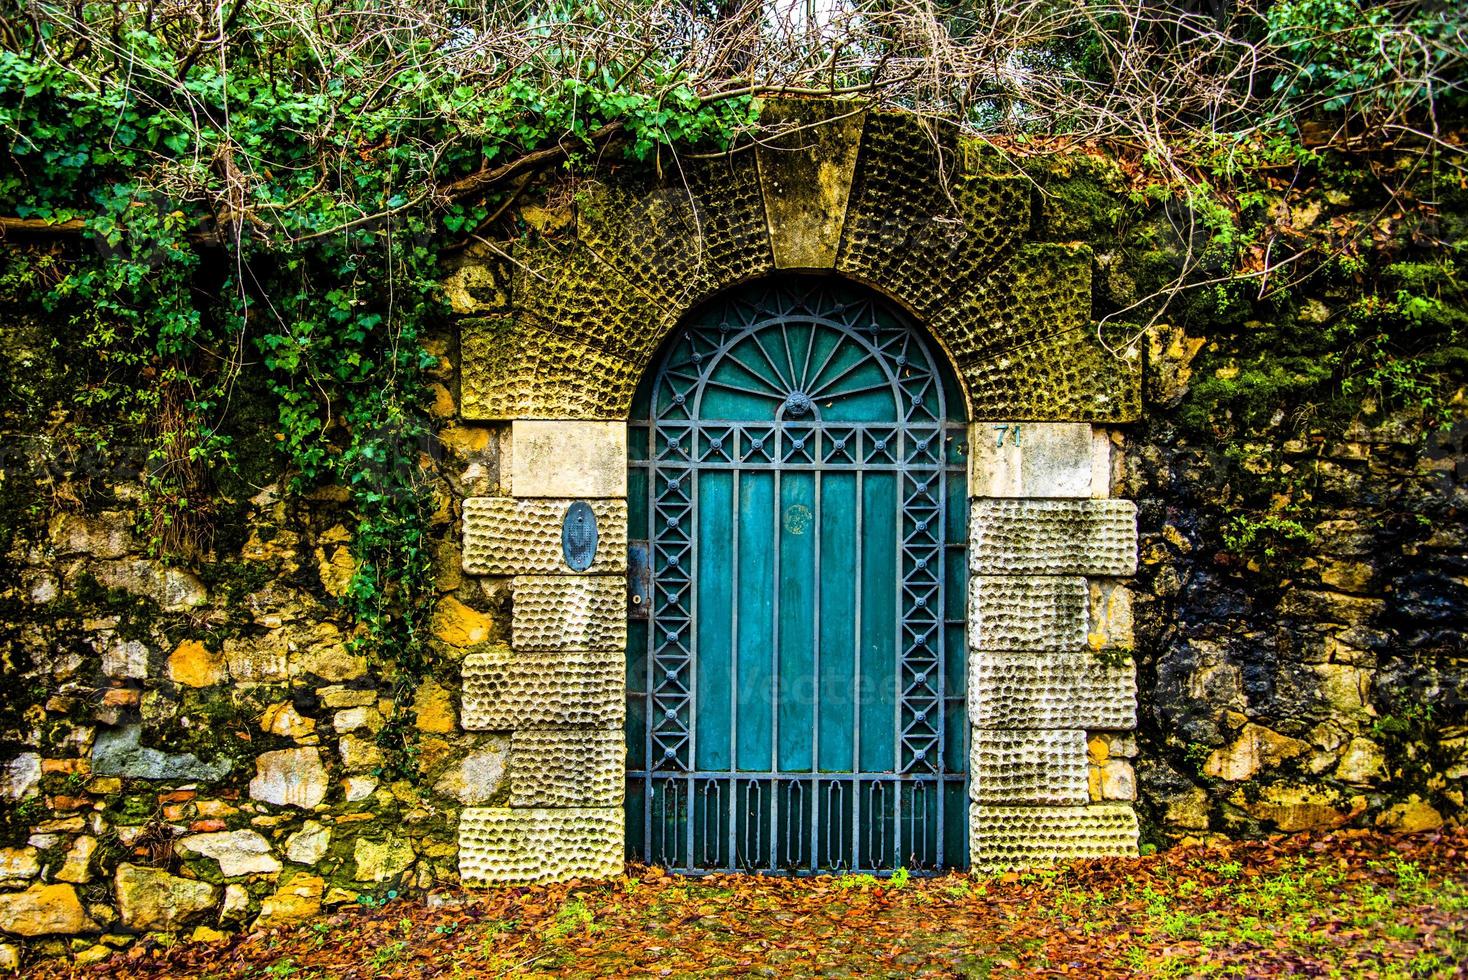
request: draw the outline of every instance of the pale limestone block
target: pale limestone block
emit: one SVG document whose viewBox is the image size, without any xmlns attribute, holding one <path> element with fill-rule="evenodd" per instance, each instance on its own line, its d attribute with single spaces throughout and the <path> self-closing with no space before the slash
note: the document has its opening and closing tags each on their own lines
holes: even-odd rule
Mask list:
<svg viewBox="0 0 1468 980">
<path fill-rule="evenodd" d="M 255 830 L 241 829 L 232 831 L 203 833 L 182 837 L 176 845 L 183 857 L 200 856 L 218 861 L 220 874 L 227 878 L 256 874 L 273 874 L 281 870 L 282 864 L 273 856 L 270 844 Z"/>
<path fill-rule="evenodd" d="M 970 797 L 977 803 L 1080 805 L 1089 801 L 1087 749 L 1084 730 L 1024 731 L 995 731 L 975 730 L 973 734 L 970 753 Z"/>
<path fill-rule="evenodd" d="M 992 499 L 976 501 L 972 509 L 970 562 L 973 572 L 981 574 L 1022 574 L 1128 576 L 1135 574 L 1137 558 L 1136 507 L 1132 502 L 1123 500 L 1028 500 Z"/>
<path fill-rule="evenodd" d="M 464 500 L 462 565 L 465 572 L 476 575 L 575 574 L 620 574 L 626 571 L 628 510 L 624 500 L 593 501 L 590 505 L 596 520 L 598 543 L 592 565 L 582 573 L 574 573 L 565 562 L 562 537 L 566 512 L 573 502 L 568 499 L 519 499 L 504 497 L 477 497 Z"/>
<path fill-rule="evenodd" d="M 563 881 L 575 878 L 598 879 L 618 875 L 623 869 L 624 814 L 621 807 L 545 809 L 518 809 L 492 807 L 463 809 L 459 824 L 459 866 L 461 879 L 465 886 Z"/>
<path fill-rule="evenodd" d="M 0 848 L 0 887 L 10 888 L 20 886 L 39 875 L 41 869 L 37 850 L 33 846 Z"/>
<path fill-rule="evenodd" d="M 77 838 L 69 849 L 61 867 L 55 873 L 56 880 L 78 884 L 88 884 L 92 879 L 92 860 L 100 846 L 97 838 L 89 835 L 82 835 Z"/>
<path fill-rule="evenodd" d="M 103 673 L 109 678 L 122 679 L 145 679 L 148 675 L 148 647 L 136 640 L 117 639 L 110 643 L 103 652 L 101 660 Z"/>
<path fill-rule="evenodd" d="M 623 649 L 626 644 L 626 580 L 620 576 L 518 576 L 513 581 L 514 594 L 512 622 L 513 645 L 519 651 L 584 650 Z"/>
<path fill-rule="evenodd" d="M 556 652 L 528 653 L 497 647 L 466 656 L 462 669 L 462 726 L 469 731 L 507 731 L 555 726 L 620 728 L 624 717 L 625 650 L 621 648 L 598 652 Z"/>
<path fill-rule="evenodd" d="M 502 735 L 480 736 L 479 744 L 441 774 L 434 784 L 434 792 L 455 798 L 465 805 L 482 805 L 493 801 L 501 791 L 505 781 L 509 750 L 509 740 Z"/>
<path fill-rule="evenodd" d="M 301 747 L 262 753 L 256 760 L 257 771 L 249 786 L 249 793 L 252 799 L 278 806 L 295 806 L 304 809 L 314 808 L 324 800 L 329 786 L 328 774 L 316 747 Z"/>
<path fill-rule="evenodd" d="M 518 730 L 511 738 L 510 805 L 516 807 L 620 806 L 623 802 L 625 749 L 623 733 L 619 730 L 557 730 Z"/>
<path fill-rule="evenodd" d="M 1091 765 L 1089 773 L 1091 799 L 1098 802 L 1105 801 L 1135 801 L 1137 797 L 1135 771 L 1128 759 L 1114 758 L 1099 764 Z"/>
<path fill-rule="evenodd" d="M 15 801 L 35 795 L 39 788 L 42 773 L 40 756 L 36 753 L 20 753 L 6 762 L 0 764 L 0 799 Z"/>
<path fill-rule="evenodd" d="M 235 883 L 225 885 L 223 900 L 218 918 L 221 923 L 236 921 L 243 918 L 248 912 L 250 901 L 249 892 L 243 884 Z"/>
<path fill-rule="evenodd" d="M 511 446 L 511 490 L 516 497 L 625 498 L 627 491 L 627 431 L 625 423 L 600 421 L 553 421 L 517 420 L 512 423 Z"/>
<path fill-rule="evenodd" d="M 1113 473 L 1113 446 L 1110 434 L 1103 428 L 1097 427 L 1092 430 L 1091 447 L 1091 488 L 1089 496 L 1096 500 L 1110 498 Z"/>
<path fill-rule="evenodd" d="M 297 864 L 314 865 L 321 861 L 327 854 L 333 834 L 332 828 L 314 820 L 309 820 L 304 823 L 300 830 L 290 836 L 286 841 L 285 854 L 287 860 Z"/>
<path fill-rule="evenodd" d="M 977 575 L 970 580 L 970 648 L 976 650 L 1076 651 L 1085 644 L 1087 627 L 1087 593 L 1085 580 L 1077 576 L 1001 576 Z"/>
<path fill-rule="evenodd" d="M 346 776 L 342 781 L 345 803 L 359 802 L 368 798 L 377 790 L 380 781 L 375 777 L 363 775 Z"/>
<path fill-rule="evenodd" d="M 200 917 L 217 907 L 220 895 L 220 887 L 206 882 L 174 876 L 162 870 L 127 864 L 118 866 L 115 878 L 115 897 L 122 925 L 136 931 L 174 931 L 192 919 Z"/>
<path fill-rule="evenodd" d="M 969 658 L 969 713 L 972 724 L 984 730 L 1079 728 L 1089 730 L 1130 730 L 1136 727 L 1136 684 L 1134 663 L 1110 664 L 1091 653 L 1035 653 L 974 651 Z"/>
<path fill-rule="evenodd" d="M 1045 422 L 983 422 L 970 425 L 970 491 L 973 496 L 987 498 L 1089 498 L 1092 494 L 1092 427 L 1085 423 Z"/>
<path fill-rule="evenodd" d="M 1031 867 L 1087 858 L 1135 856 L 1138 852 L 1138 824 L 1134 810 L 1127 804 L 1100 804 L 1074 807 L 996 806 L 974 803 L 970 812 L 970 858 L 975 870 L 993 871 Z"/>
</svg>

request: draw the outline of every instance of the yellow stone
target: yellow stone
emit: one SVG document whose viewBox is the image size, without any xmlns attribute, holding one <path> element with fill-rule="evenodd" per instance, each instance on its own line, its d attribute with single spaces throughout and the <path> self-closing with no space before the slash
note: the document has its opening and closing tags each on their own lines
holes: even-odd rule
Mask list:
<svg viewBox="0 0 1468 980">
<path fill-rule="evenodd" d="M 555 231 L 566 226 L 572 218 L 572 212 L 567 208 L 549 209 L 533 204 L 527 204 L 520 208 L 520 217 L 530 226 L 541 232 Z"/>
<path fill-rule="evenodd" d="M 1394 805 L 1377 817 L 1376 825 L 1398 833 L 1412 833 L 1440 828 L 1444 822 L 1443 818 L 1437 810 L 1414 793 L 1406 801 Z"/>
<path fill-rule="evenodd" d="M 1257 799 L 1250 801 L 1241 790 L 1234 794 L 1230 801 L 1258 819 L 1272 823 L 1280 830 L 1286 832 L 1333 829 L 1344 825 L 1364 811 L 1368 801 L 1362 796 L 1353 797 L 1348 800 L 1326 788 L 1306 785 L 1276 784 L 1264 788 Z"/>
<path fill-rule="evenodd" d="M 448 450 L 465 455 L 482 451 L 487 448 L 490 440 L 490 430 L 482 426 L 458 426 L 443 429 L 439 434 L 440 441 Z"/>
<path fill-rule="evenodd" d="M 97 943 L 73 954 L 72 960 L 75 965 L 86 965 L 99 962 L 106 959 L 112 955 L 114 950 L 105 944 Z"/>
<path fill-rule="evenodd" d="M 323 586 L 330 595 L 340 598 L 345 595 L 357 568 L 356 564 L 348 548 L 343 545 L 333 548 L 329 558 L 323 548 L 316 548 L 315 553 L 319 576 Z"/>
<path fill-rule="evenodd" d="M 456 413 L 456 406 L 453 398 L 447 387 L 440 383 L 435 382 L 430 387 L 434 399 L 427 409 L 431 416 L 440 419 L 452 418 Z"/>
<path fill-rule="evenodd" d="M 1109 758 L 1109 744 L 1106 738 L 1099 736 L 1094 736 L 1087 741 L 1088 761 L 1095 766 L 1103 765 Z"/>
<path fill-rule="evenodd" d="M 492 624 L 490 618 L 450 596 L 440 601 L 433 616 L 432 627 L 434 635 L 443 642 L 455 647 L 469 647 L 489 640 Z"/>
<path fill-rule="evenodd" d="M 459 588 L 463 581 L 462 570 L 462 553 L 457 543 L 452 541 L 440 541 L 434 552 L 434 564 L 435 584 L 441 592 L 451 592 Z"/>
<path fill-rule="evenodd" d="M 254 926 L 259 929 L 291 926 L 316 916 L 321 910 L 325 881 L 320 876 L 298 874 L 276 892 L 262 901 L 260 914 Z"/>
<path fill-rule="evenodd" d="M 295 550 L 299 542 L 299 535 L 292 531 L 272 529 L 262 532 L 261 527 L 253 528 L 241 552 L 241 556 L 250 561 L 281 561 L 281 571 L 287 574 L 298 566 L 294 560 Z"/>
<path fill-rule="evenodd" d="M 338 523 L 319 536 L 318 540 L 319 544 L 342 544 L 351 542 L 352 535 L 350 531 L 345 525 Z"/>
<path fill-rule="evenodd" d="M 332 484 L 316 488 L 307 495 L 310 500 L 339 503 L 345 503 L 351 500 L 351 489 L 343 485 Z"/>
<path fill-rule="evenodd" d="M 201 925 L 196 927 L 190 935 L 190 941 L 196 943 L 203 942 L 210 943 L 223 941 L 229 938 L 229 934 L 225 932 L 206 926 Z"/>
<path fill-rule="evenodd" d="M 1321 581 L 1332 588 L 1347 592 L 1358 593 L 1367 591 L 1373 574 L 1373 566 L 1366 562 L 1333 561 L 1326 564 L 1320 572 Z"/>
<path fill-rule="evenodd" d="M 420 686 L 415 695 L 413 705 L 416 716 L 416 724 L 420 731 L 432 733 L 450 733 L 456 730 L 456 718 L 450 692 L 433 680 L 429 680 Z"/>
<path fill-rule="evenodd" d="M 98 927 L 82 905 L 74 887 L 69 884 L 36 885 L 25 891 L 0 894 L 0 930 L 26 938 L 51 935 L 71 935 L 97 931 Z"/>
<path fill-rule="evenodd" d="M 424 738 L 418 741 L 419 761 L 424 769 L 434 769 L 453 754 L 453 747 L 446 741 L 439 738 Z"/>
<path fill-rule="evenodd" d="M 1231 781 L 1242 781 L 1252 778 L 1260 769 L 1297 756 L 1307 751 L 1309 746 L 1302 741 L 1285 736 L 1259 725 L 1250 723 L 1245 725 L 1238 738 L 1229 745 L 1213 751 L 1205 762 L 1204 775 Z"/>
<path fill-rule="evenodd" d="M 222 652 L 210 650 L 197 640 L 184 640 L 170 655 L 168 661 L 169 676 L 175 683 L 192 687 L 207 687 L 227 681 L 227 672 Z"/>
<path fill-rule="evenodd" d="M 261 718 L 261 729 L 275 735 L 299 739 L 314 733 L 317 721 L 301 715 L 290 702 L 283 702 L 267 707 Z"/>
</svg>

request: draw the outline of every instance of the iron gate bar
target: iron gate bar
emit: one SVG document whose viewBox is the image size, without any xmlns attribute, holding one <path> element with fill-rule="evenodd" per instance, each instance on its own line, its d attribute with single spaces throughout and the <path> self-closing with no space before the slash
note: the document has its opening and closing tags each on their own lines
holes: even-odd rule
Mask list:
<svg viewBox="0 0 1468 980">
<path fill-rule="evenodd" d="M 963 547 L 947 537 L 950 492 L 965 507 L 963 460 L 951 458 L 945 443 L 962 445 L 963 428 L 948 420 L 936 359 L 914 330 L 864 296 L 796 280 L 768 288 L 752 302 L 731 302 L 682 329 L 642 397 L 646 420 L 631 423 L 646 438 L 629 441 L 632 469 L 646 473 L 643 513 L 652 579 L 643 650 L 629 650 L 629 667 L 643 661 L 643 691 L 630 690 L 629 723 L 641 722 L 642 764 L 629 771 L 629 806 L 641 806 L 641 841 L 628 840 L 632 850 L 650 859 L 657 838 L 669 843 L 663 825 L 682 841 L 672 870 L 713 870 L 714 833 L 724 840 L 723 869 L 790 870 L 789 860 L 803 851 L 802 865 L 882 871 L 909 852 L 936 869 L 961 858 L 964 834 L 946 856 L 948 809 L 963 806 L 966 752 L 951 771 L 946 746 L 950 705 L 962 708 L 963 692 L 951 688 L 946 666 L 953 652 L 946 596 L 949 552 Z M 845 472 L 854 483 L 855 574 L 849 614 L 853 624 L 850 772 L 821 771 L 824 687 L 826 476 Z M 768 474 L 771 555 L 764 566 L 770 577 L 766 697 L 750 704 L 770 710 L 768 768 L 741 767 L 741 645 L 760 638 L 740 621 L 744 488 L 758 489 L 761 474 Z M 703 627 L 716 612 L 702 609 L 711 578 L 702 485 L 716 474 L 727 473 L 730 559 L 728 610 L 728 703 L 727 770 L 700 768 L 699 710 Z M 897 507 L 890 552 L 893 633 L 871 649 L 891 655 L 891 752 L 886 771 L 871 772 L 863 759 L 863 679 L 869 675 L 867 601 L 867 553 L 867 511 L 881 497 Z M 786 574 L 782 526 L 796 538 L 810 528 L 808 619 L 791 618 L 811 640 L 787 657 L 783 606 Z M 807 657 L 813 685 L 809 717 L 809 772 L 781 768 L 805 750 L 782 745 L 783 671 Z M 882 393 L 891 394 L 892 420 L 866 418 L 854 402 L 855 417 L 825 419 L 823 411 Z M 714 391 L 746 415 L 704 417 L 705 396 Z M 728 825 L 726 835 L 713 828 L 707 804 L 699 819 L 698 784 Z M 787 495 L 804 511 L 800 530 L 786 528 Z M 761 851 L 753 865 L 739 861 L 741 826 L 745 847 Z M 770 371 L 755 371 L 742 349 L 750 345 Z M 730 363 L 738 385 L 716 375 Z M 811 374 L 817 347 L 833 336 Z M 773 405 L 747 418 L 749 404 Z M 882 382 L 862 382 L 873 366 Z M 887 866 L 863 868 L 865 856 Z M 874 491 L 869 476 L 888 480 Z"/>
</svg>

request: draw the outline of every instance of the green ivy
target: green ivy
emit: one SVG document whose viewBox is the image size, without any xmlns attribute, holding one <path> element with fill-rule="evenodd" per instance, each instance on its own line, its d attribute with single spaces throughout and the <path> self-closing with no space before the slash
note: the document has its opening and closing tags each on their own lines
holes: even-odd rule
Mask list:
<svg viewBox="0 0 1468 980">
<path fill-rule="evenodd" d="M 547 51 L 491 86 L 465 84 L 449 59 L 422 58 L 421 41 L 374 34 L 329 38 L 358 61 L 322 65 L 308 27 L 290 28 L 270 4 L 240 5 L 227 60 L 193 56 L 188 37 L 176 37 L 128 6 L 82 4 L 82 17 L 117 18 L 108 51 L 81 49 L 72 60 L 37 59 L 29 51 L 67 40 L 54 21 L 14 19 L 9 50 L 0 46 L 0 154 L 13 164 L 0 169 L 0 215 L 58 223 L 81 221 L 80 243 L 66 254 L 9 252 L 0 285 L 12 298 L 71 324 L 87 364 L 73 404 L 100 444 L 141 439 L 146 462 L 144 524 L 157 551 L 168 558 L 207 553 L 216 496 L 213 476 L 235 464 L 225 421 L 242 363 L 262 360 L 276 409 L 276 437 L 296 492 L 337 484 L 350 491 L 356 571 L 342 601 L 358 626 L 354 642 L 393 684 L 400 709 L 433 665 L 426 627 L 433 587 L 429 518 L 436 507 L 424 461 L 432 436 L 425 371 L 435 363 L 421 342 L 442 311 L 436 288 L 441 245 L 475 234 L 502 209 L 504 190 L 447 199 L 433 190 L 547 147 L 570 147 L 570 165 L 594 149 L 593 134 L 618 131 L 617 153 L 640 162 L 671 146 L 725 147 L 757 111 L 750 97 L 704 98 L 682 74 L 673 56 L 653 55 L 634 65 L 599 64 L 553 48 L 554 18 L 596 18 L 594 7 L 570 6 L 530 18 L 526 29 L 546 28 Z M 409 728 L 401 715 L 388 725 L 394 768 L 412 770 Z"/>
</svg>

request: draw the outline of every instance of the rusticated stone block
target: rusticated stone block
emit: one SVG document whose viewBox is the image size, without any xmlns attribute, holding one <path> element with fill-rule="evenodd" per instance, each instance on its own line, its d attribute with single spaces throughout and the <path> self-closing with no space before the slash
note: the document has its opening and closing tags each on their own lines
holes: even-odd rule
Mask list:
<svg viewBox="0 0 1468 980">
<path fill-rule="evenodd" d="M 610 728 L 621 726 L 624 716 L 624 686 L 625 654 L 623 648 L 599 652 L 524 653 L 501 646 L 466 656 L 462 668 L 462 727 L 468 731 L 507 731 L 555 726 Z"/>
<path fill-rule="evenodd" d="M 761 112 L 761 124 L 771 133 L 757 145 L 757 156 L 775 264 L 780 269 L 829 269 L 835 266 L 861 137 L 864 114 L 848 103 L 777 100 L 768 103 Z"/>
<path fill-rule="evenodd" d="M 1012 422 L 976 423 L 970 427 L 970 495 L 976 497 L 1019 498 L 1088 498 L 1107 495 L 1093 493 L 1093 429 L 1088 423 Z"/>
<path fill-rule="evenodd" d="M 1090 652 L 1050 653 L 999 653 L 975 650 L 970 657 L 968 695 L 970 721 L 978 728 L 1003 730 L 1076 728 L 1090 730 L 1128 730 L 1136 727 L 1136 686 L 1134 665 L 1109 666 Z"/>
<path fill-rule="evenodd" d="M 940 314 L 930 324 L 934 332 L 945 339 L 957 364 L 990 361 L 1049 336 L 1076 330 L 1091 322 L 1091 249 L 1083 245 L 1028 244 L 1006 258 L 991 274 L 977 279 L 970 288 L 955 292 Z"/>
<path fill-rule="evenodd" d="M 959 360 L 958 369 L 969 389 L 973 419 L 980 421 L 1013 418 L 1048 421 L 1130 422 L 1140 417 L 1141 361 L 1139 351 L 1124 338 L 1116 338 L 1121 347 L 1105 348 L 1092 325 L 1045 336 L 1002 354 Z"/>
<path fill-rule="evenodd" d="M 958 173 L 956 131 L 951 124 L 906 113 L 870 112 L 867 117 L 837 267 L 844 274 L 882 287 L 931 323 L 944 313 L 952 296 L 963 293 L 1019 241 L 1029 225 L 1028 183 L 1014 176 L 962 176 Z"/>
<path fill-rule="evenodd" d="M 459 869 L 464 885 L 518 884 L 569 880 L 573 878 L 606 878 L 620 873 L 623 866 L 624 813 L 620 807 L 589 807 L 562 809 L 520 809 L 491 807 L 463 809 L 459 823 Z"/>
<path fill-rule="evenodd" d="M 462 566 L 467 573 L 478 575 L 524 575 L 528 573 L 573 574 L 564 559 L 562 536 L 565 514 L 572 501 L 497 497 L 466 498 L 463 505 L 463 543 Z M 593 564 L 586 570 L 586 574 L 617 574 L 626 570 L 627 538 L 627 504 L 617 499 L 590 502 L 597 523 L 598 543 Z"/>
<path fill-rule="evenodd" d="M 970 828 L 970 858 L 975 870 L 1007 870 L 1089 858 L 1137 855 L 1138 850 L 1138 826 L 1134 810 L 1126 804 L 1106 804 L 1077 807 L 1024 807 L 994 806 L 976 803 L 971 805 Z"/>
<path fill-rule="evenodd" d="M 971 568 L 977 574 L 1028 574 L 1126 576 L 1135 574 L 1137 545 L 1135 504 L 1124 500 L 989 500 L 976 501 L 972 509 Z"/>
<path fill-rule="evenodd" d="M 745 151 L 714 159 L 683 159 L 661 181 L 648 174 L 619 173 L 616 179 L 590 189 L 578 215 L 578 233 L 583 243 L 629 282 L 668 310 L 683 311 L 724 287 L 764 275 L 773 269 L 766 217 L 754 153 Z"/>
<path fill-rule="evenodd" d="M 514 598 L 512 621 L 513 646 L 520 651 L 590 650 L 623 649 L 626 643 L 626 583 L 625 578 L 612 576 L 517 576 L 513 583 Z"/>
<path fill-rule="evenodd" d="M 640 366 L 576 339 L 535 327 L 527 322 L 504 317 L 467 319 L 461 323 L 461 413 L 465 421 L 524 418 L 554 419 L 626 419 L 641 372 Z"/>
<path fill-rule="evenodd" d="M 1087 593 L 1085 580 L 1077 576 L 1007 576 L 977 575 L 970 580 L 970 648 L 975 650 L 1075 651 L 1085 643 L 1087 620 Z"/>
<path fill-rule="evenodd" d="M 512 424 L 511 445 L 512 493 L 517 497 L 624 498 L 627 492 L 627 426 L 622 422 L 517 420 Z"/>
<path fill-rule="evenodd" d="M 519 730 L 512 735 L 510 761 L 511 807 L 537 807 L 620 806 L 624 795 L 625 749 L 623 732 L 614 730 Z"/>
<path fill-rule="evenodd" d="M 1000 732 L 979 730 L 974 732 L 971 745 L 970 794 L 973 800 L 983 803 L 1040 804 L 1081 804 L 1089 800 L 1085 733 L 1081 730 L 1019 731 Z"/>
<path fill-rule="evenodd" d="M 639 367 L 647 362 L 677 317 L 629 282 L 580 242 L 564 243 L 541 239 L 517 241 L 514 254 L 517 264 L 514 289 L 515 315 L 549 332 L 563 336 Z"/>
</svg>

